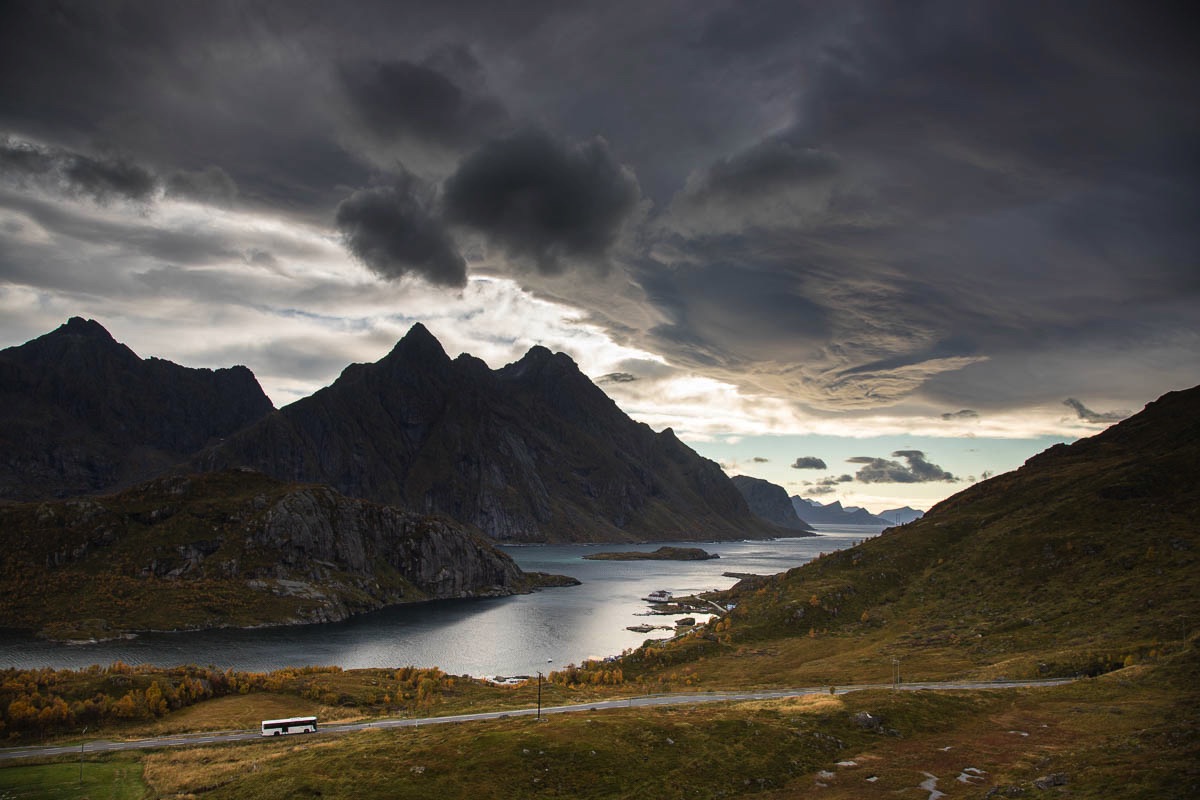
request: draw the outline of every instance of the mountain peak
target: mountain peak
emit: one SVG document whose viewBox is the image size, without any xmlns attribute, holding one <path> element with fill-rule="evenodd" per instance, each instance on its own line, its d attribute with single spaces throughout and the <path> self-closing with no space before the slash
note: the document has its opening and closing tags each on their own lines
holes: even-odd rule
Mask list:
<svg viewBox="0 0 1200 800">
<path fill-rule="evenodd" d="M 396 344 L 385 360 L 399 359 L 406 362 L 447 363 L 451 360 L 435 336 L 422 324 L 417 321 L 409 330 Z"/>
<path fill-rule="evenodd" d="M 111 341 L 113 341 L 113 337 L 100 323 L 93 319 L 86 319 L 76 316 L 68 319 L 68 321 L 57 330 L 66 333 Z"/>
</svg>

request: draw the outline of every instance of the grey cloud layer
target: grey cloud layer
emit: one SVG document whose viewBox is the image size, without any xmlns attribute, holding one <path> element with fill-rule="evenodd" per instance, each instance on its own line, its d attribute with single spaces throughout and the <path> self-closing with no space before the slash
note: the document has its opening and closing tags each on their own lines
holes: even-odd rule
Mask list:
<svg viewBox="0 0 1200 800">
<path fill-rule="evenodd" d="M 1085 6 L 939 0 L 914 3 L 691 2 L 499 5 L 465 0 L 451 4 L 359 2 L 342 9 L 323 4 L 9 3 L 0 35 L 0 129 L 42 144 L 32 148 L 6 140 L 0 163 L 11 184 L 56 191 L 70 202 L 152 201 L 160 194 L 338 228 L 349 251 L 381 277 L 418 276 L 439 286 L 460 287 L 474 268 L 510 273 L 538 294 L 578 305 L 621 342 L 662 355 L 672 364 L 830 414 L 910 402 L 954 421 L 1083 396 L 1130 408 L 1200 372 L 1200 350 L 1188 332 L 1200 328 L 1200 232 L 1192 218 L 1200 200 L 1198 55 L 1182 13 L 1174 6 L 1095 1 Z M 66 208 L 76 242 L 97 226 L 113 260 L 159 246 L 164 261 L 187 261 L 187 232 L 122 234 Z M 0 231 L 28 263 L 5 267 L 8 280 L 38 284 L 36 260 L 70 264 L 74 253 L 39 253 L 16 219 Z M 207 241 L 214 258 L 256 259 L 246 241 Z M 1076 416 L 1093 425 L 1109 420 L 1081 405 Z M 70 283 L 65 266 L 52 279 Z"/>
<path fill-rule="evenodd" d="M 955 476 L 938 466 L 926 460 L 924 452 L 915 450 L 902 450 L 891 453 L 893 458 L 903 458 L 906 463 L 873 457 L 854 457 L 847 459 L 848 463 L 864 464 L 854 475 L 857 481 L 865 483 L 916 483 L 940 481 L 953 482 L 957 480 Z"/>
</svg>

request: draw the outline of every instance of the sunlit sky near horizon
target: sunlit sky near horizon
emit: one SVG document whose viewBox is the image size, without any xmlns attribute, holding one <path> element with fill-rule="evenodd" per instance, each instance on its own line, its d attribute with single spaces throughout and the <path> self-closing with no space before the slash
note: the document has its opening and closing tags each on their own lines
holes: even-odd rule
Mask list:
<svg viewBox="0 0 1200 800">
<path fill-rule="evenodd" d="M 795 494 L 878 510 L 908 504 L 923 509 L 985 475 L 1010 469 L 1054 443 L 1093 434 L 1166 392 L 1200 383 L 1200 109 L 1193 30 L 1167 3 L 843 2 L 480 3 L 464 2 L 232 3 L 84 2 L 6 4 L 0 35 L 0 348 L 23 343 L 78 315 L 95 319 L 136 352 L 194 366 L 248 365 L 278 407 L 331 383 L 348 363 L 379 360 L 416 321 L 427 325 L 451 356 L 467 351 L 500 368 L 537 343 L 566 352 L 633 417 L 678 436 L 731 473 L 767 478 Z"/>
</svg>

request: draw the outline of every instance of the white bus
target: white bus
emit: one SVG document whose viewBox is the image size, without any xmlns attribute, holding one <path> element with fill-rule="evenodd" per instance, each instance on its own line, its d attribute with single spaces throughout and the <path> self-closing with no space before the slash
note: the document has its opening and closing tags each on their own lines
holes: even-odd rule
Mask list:
<svg viewBox="0 0 1200 800">
<path fill-rule="evenodd" d="M 317 718 L 313 716 L 299 717 L 261 721 L 261 736 L 274 736 L 298 733 L 306 733 L 317 732 Z"/>
</svg>

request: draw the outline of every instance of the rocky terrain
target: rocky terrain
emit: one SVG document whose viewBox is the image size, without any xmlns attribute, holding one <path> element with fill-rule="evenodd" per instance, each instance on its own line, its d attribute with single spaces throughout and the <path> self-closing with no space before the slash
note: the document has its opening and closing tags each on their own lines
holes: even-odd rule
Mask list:
<svg viewBox="0 0 1200 800">
<path fill-rule="evenodd" d="M 718 465 L 695 454 L 668 429 L 660 433 L 630 419 L 564 355 L 536 346 L 522 359 L 495 371 L 465 353 L 452 361 L 430 333 L 418 323 L 380 362 L 349 366 L 334 384 L 270 415 L 202 453 L 192 464 L 204 470 L 248 465 L 283 480 L 328 483 L 344 494 L 446 516 L 477 527 L 494 540 L 525 542 L 699 540 L 780 536 L 780 529 L 752 515 L 743 498 Z"/>
<path fill-rule="evenodd" d="M 24 500 L 69 496 L 124 487 L 160 474 L 191 454 L 273 411 L 273 407 L 250 371 L 243 366 L 215 370 L 186 368 L 161 359 L 141 359 L 127 347 L 115 341 L 99 323 L 76 317 L 52 332 L 19 346 L 0 351 L 0 498 Z"/>
<path fill-rule="evenodd" d="M 454 521 L 345 497 L 325 486 L 286 484 L 247 469 L 163 478 L 112 495 L 48 502 L 0 504 L 0 615 L 9 626 L 35 629 L 55 638 L 109 637 L 130 630 L 177 629 L 332 621 L 389 604 L 434 599 L 505 595 L 528 590 L 541 581 L 521 572 L 508 556 Z"/>
<path fill-rule="evenodd" d="M 809 524 L 798 516 L 784 489 L 777 485 L 762 479 L 738 475 L 731 479 L 738 490 L 746 500 L 753 513 L 759 517 L 794 532 L 799 531 L 809 533 L 814 532 Z"/>
</svg>

